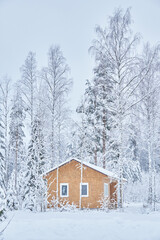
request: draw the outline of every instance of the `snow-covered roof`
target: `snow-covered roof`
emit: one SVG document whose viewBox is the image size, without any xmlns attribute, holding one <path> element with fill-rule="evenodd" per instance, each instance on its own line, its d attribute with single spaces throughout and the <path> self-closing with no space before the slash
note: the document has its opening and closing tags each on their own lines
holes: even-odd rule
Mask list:
<svg viewBox="0 0 160 240">
<path fill-rule="evenodd" d="M 114 173 L 103 168 L 87 162 L 86 161 L 82 161 L 76 158 L 71 158 L 67 160 L 57 166 L 56 166 L 48 171 L 43 175 L 45 175 L 53 171 L 59 167 L 60 167 L 68 163 L 73 160 L 74 160 L 85 165 L 86 166 L 95 170 L 114 179 L 118 179 L 118 176 Z"/>
</svg>

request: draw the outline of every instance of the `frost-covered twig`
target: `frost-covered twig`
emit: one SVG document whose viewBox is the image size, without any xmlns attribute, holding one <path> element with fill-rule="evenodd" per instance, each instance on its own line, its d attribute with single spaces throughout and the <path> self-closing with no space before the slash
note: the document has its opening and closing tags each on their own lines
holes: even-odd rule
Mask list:
<svg viewBox="0 0 160 240">
<path fill-rule="evenodd" d="M 4 232 L 11 222 L 14 216 L 15 215 L 13 215 L 10 220 L 9 220 L 7 224 L 0 232 L 0 236 L 2 236 L 3 232 Z"/>
</svg>

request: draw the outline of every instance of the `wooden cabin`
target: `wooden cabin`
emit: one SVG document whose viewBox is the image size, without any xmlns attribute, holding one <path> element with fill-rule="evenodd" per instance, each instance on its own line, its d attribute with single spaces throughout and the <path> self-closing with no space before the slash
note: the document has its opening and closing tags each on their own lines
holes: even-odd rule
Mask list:
<svg viewBox="0 0 160 240">
<path fill-rule="evenodd" d="M 67 203 L 76 205 L 76 207 L 85 208 L 101 208 L 101 200 L 107 200 L 109 208 L 117 207 L 117 191 L 116 191 L 118 180 L 117 176 L 111 172 L 87 162 L 76 159 L 70 159 L 53 168 L 44 175 L 44 179 L 47 180 L 47 191 L 48 207 L 54 207 L 57 203 L 56 199 L 63 204 Z"/>
</svg>

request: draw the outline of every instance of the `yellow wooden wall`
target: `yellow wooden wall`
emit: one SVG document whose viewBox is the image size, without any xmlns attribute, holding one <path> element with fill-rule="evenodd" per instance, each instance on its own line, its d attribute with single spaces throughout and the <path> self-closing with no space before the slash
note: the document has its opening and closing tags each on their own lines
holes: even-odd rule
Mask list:
<svg viewBox="0 0 160 240">
<path fill-rule="evenodd" d="M 84 183 L 88 183 L 89 192 L 89 196 L 87 197 L 82 197 L 81 207 L 84 208 L 99 208 L 100 206 L 99 200 L 100 200 L 104 193 L 104 183 L 108 183 L 109 185 L 109 200 L 110 202 L 109 207 L 113 207 L 113 206 L 116 201 L 117 204 L 117 196 L 116 189 L 117 181 L 111 181 L 111 179 L 107 176 L 93 169 L 88 167 L 83 164 L 83 177 L 82 182 Z M 59 174 L 58 183 L 58 190 L 59 200 L 62 201 L 68 201 L 71 205 L 72 203 L 78 206 L 79 208 L 80 193 L 81 171 L 81 164 L 75 160 L 71 160 L 71 161 L 61 166 L 58 170 L 58 176 Z M 56 199 L 57 179 L 57 169 L 55 169 L 55 170 L 48 173 L 45 178 L 47 179 L 48 198 L 48 202 L 50 207 L 53 206 L 52 201 L 53 195 Z M 69 196 L 67 197 L 60 197 L 60 183 L 68 183 L 69 185 Z"/>
</svg>

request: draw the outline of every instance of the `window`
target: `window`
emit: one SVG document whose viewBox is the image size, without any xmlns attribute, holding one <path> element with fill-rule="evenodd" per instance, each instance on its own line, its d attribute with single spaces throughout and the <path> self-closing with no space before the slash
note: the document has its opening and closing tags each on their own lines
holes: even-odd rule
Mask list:
<svg viewBox="0 0 160 240">
<path fill-rule="evenodd" d="M 68 197 L 69 195 L 69 190 L 68 183 L 61 183 L 60 186 L 60 196 L 63 197 Z"/>
<path fill-rule="evenodd" d="M 104 183 L 104 197 L 108 197 L 109 193 L 108 188 L 108 184 L 106 183 Z"/>
<path fill-rule="evenodd" d="M 80 187 L 81 191 L 81 196 L 84 197 L 88 197 L 88 183 L 83 183 L 81 184 L 80 182 L 81 189 Z"/>
</svg>

